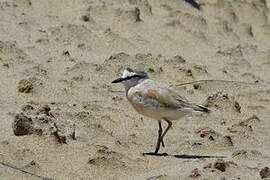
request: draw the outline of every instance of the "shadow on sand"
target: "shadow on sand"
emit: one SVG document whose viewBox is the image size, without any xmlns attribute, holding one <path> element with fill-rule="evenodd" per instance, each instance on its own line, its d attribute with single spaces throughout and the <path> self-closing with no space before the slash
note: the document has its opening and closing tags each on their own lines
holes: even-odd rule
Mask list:
<svg viewBox="0 0 270 180">
<path fill-rule="evenodd" d="M 203 159 L 218 158 L 226 158 L 226 156 L 218 156 L 202 155 L 196 155 L 182 154 L 172 155 L 165 153 L 157 153 L 159 154 L 151 153 L 143 153 L 144 157 L 145 155 L 152 156 L 166 157 L 170 156 L 168 157 L 174 157 L 180 159 Z"/>
</svg>

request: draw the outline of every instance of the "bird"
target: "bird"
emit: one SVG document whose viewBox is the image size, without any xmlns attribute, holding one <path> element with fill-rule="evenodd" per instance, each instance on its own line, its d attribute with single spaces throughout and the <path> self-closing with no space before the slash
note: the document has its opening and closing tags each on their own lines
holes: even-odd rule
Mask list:
<svg viewBox="0 0 270 180">
<path fill-rule="evenodd" d="M 183 117 L 188 114 L 195 112 L 209 113 L 211 111 L 209 109 L 203 106 L 194 104 L 190 102 L 185 98 L 179 95 L 176 90 L 166 84 L 150 79 L 148 75 L 145 71 L 134 70 L 130 68 L 125 68 L 121 76 L 111 82 L 114 83 L 120 83 L 124 84 L 126 97 L 134 109 L 140 114 L 155 120 L 157 120 L 159 129 L 158 130 L 158 136 L 155 151 L 148 153 L 144 153 L 150 155 L 158 155 L 159 153 L 160 145 L 165 148 L 164 140 L 163 140 L 168 131 L 172 125 L 172 121 L 181 119 Z M 162 125 L 162 121 L 164 121 L 168 124 L 165 130 L 163 132 Z"/>
</svg>

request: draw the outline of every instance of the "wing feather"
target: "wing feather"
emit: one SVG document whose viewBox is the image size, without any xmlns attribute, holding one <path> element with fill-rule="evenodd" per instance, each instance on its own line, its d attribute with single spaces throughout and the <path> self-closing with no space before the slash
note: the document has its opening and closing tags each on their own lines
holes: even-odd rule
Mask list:
<svg viewBox="0 0 270 180">
<path fill-rule="evenodd" d="M 175 91 L 168 86 L 160 83 L 155 82 L 149 79 L 139 85 L 131 89 L 130 88 L 129 98 L 132 98 L 132 102 L 139 106 L 146 108 L 162 108 L 179 109 L 177 110 L 186 109 L 193 109 L 198 106 L 193 104 L 189 103 L 187 99 L 181 96 Z"/>
</svg>

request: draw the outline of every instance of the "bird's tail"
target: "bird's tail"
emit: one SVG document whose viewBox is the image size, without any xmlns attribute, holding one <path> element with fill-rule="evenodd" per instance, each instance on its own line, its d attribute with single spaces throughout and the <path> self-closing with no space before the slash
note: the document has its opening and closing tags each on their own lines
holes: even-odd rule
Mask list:
<svg viewBox="0 0 270 180">
<path fill-rule="evenodd" d="M 193 109 L 196 111 L 198 111 L 206 113 L 210 113 L 210 110 L 207 108 L 203 106 L 199 105 L 198 105 Z"/>
</svg>

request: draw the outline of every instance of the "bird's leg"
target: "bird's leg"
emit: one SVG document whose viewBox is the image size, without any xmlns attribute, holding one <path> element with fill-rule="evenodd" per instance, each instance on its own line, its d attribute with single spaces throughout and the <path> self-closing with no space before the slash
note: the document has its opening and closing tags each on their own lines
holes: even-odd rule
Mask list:
<svg viewBox="0 0 270 180">
<path fill-rule="evenodd" d="M 164 141 L 161 139 L 162 134 L 163 130 L 162 132 L 162 127 L 161 120 L 158 121 L 159 127 L 158 134 L 158 138 L 162 140 L 160 140 L 161 142 L 162 147 L 165 147 Z"/>
<path fill-rule="evenodd" d="M 166 119 L 164 119 L 168 124 L 168 125 L 164 132 L 163 133 L 161 122 L 161 120 L 158 121 L 159 127 L 158 133 L 158 137 L 155 151 L 153 152 L 147 153 L 143 153 L 143 155 L 147 155 L 162 156 L 168 156 L 168 154 L 166 153 L 158 154 L 159 149 L 160 147 L 160 145 L 161 143 L 164 148 L 165 146 L 163 139 L 163 138 L 172 125 L 171 121 L 170 121 Z"/>
<path fill-rule="evenodd" d="M 159 125 L 158 136 L 155 152 L 153 153 L 157 154 L 159 150 L 160 146 L 160 143 L 162 143 L 163 148 L 164 146 L 164 144 L 161 137 L 162 137 L 162 129 L 161 120 L 159 120 L 158 123 Z"/>
<path fill-rule="evenodd" d="M 167 128 L 165 130 L 161 136 L 161 140 L 159 141 L 163 142 L 163 139 L 168 131 L 171 127 L 172 126 L 172 122 L 169 120 L 165 118 L 164 119 L 168 124 Z"/>
</svg>

